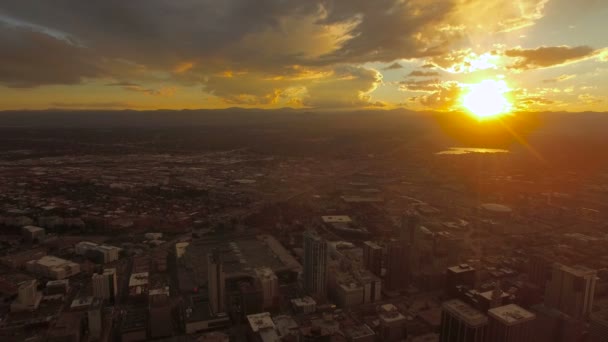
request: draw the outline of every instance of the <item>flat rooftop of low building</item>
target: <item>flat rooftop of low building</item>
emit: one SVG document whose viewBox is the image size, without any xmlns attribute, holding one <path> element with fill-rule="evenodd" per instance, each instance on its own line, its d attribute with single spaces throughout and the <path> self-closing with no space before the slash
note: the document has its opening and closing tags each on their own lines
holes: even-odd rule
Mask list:
<svg viewBox="0 0 608 342">
<path fill-rule="evenodd" d="M 372 241 L 366 241 L 365 240 L 364 245 L 366 245 L 373 249 L 381 249 L 383 248 L 376 243 Z"/>
<path fill-rule="evenodd" d="M 498 320 L 503 324 L 508 325 L 513 325 L 529 321 L 534 319 L 535 315 L 532 313 L 515 304 L 511 304 L 499 307 L 488 310 L 488 314 L 492 317 Z"/>
<path fill-rule="evenodd" d="M 453 266 L 448 268 L 451 272 L 456 273 L 461 273 L 465 272 L 474 271 L 475 269 L 471 266 L 467 264 L 461 264 L 459 265 Z"/>
<path fill-rule="evenodd" d="M 491 291 L 486 291 L 478 294 L 482 297 L 484 298 L 488 301 L 491 301 L 492 299 L 493 294 L 493 290 L 489 290 Z M 501 300 L 510 296 L 507 292 L 501 292 Z"/>
<path fill-rule="evenodd" d="M 349 216 L 345 215 L 331 215 L 327 216 L 322 216 L 322 218 L 323 222 L 328 223 L 348 223 L 352 222 L 351 218 Z"/>
<path fill-rule="evenodd" d="M 482 313 L 476 309 L 467 304 L 460 300 L 455 299 L 444 302 L 442 305 L 443 310 L 444 310 L 461 320 L 468 325 L 472 327 L 476 327 L 481 326 L 487 324 L 488 320 L 487 316 Z"/>
<path fill-rule="evenodd" d="M 48 256 L 44 256 L 35 262 L 39 264 L 50 268 L 63 266 L 69 264 L 76 264 L 71 261 L 56 257 L 47 255 Z"/>
<path fill-rule="evenodd" d="M 310 297 L 306 296 L 308 297 L 296 298 L 291 300 L 292 303 L 297 306 L 314 305 L 316 305 L 316 301 L 311 297 Z"/>
<path fill-rule="evenodd" d="M 275 329 L 275 326 L 270 314 L 271 313 L 265 312 L 263 313 L 253 314 L 247 316 L 247 319 L 253 332 L 258 332 L 265 329 Z"/>
<path fill-rule="evenodd" d="M 63 279 L 59 280 L 51 280 L 46 283 L 46 287 L 53 286 L 68 286 L 69 284 L 69 279 Z"/>
<path fill-rule="evenodd" d="M 380 315 L 380 319 L 386 322 L 393 322 L 403 320 L 405 320 L 405 316 L 400 313 L 395 305 L 388 303 L 390 304 L 385 304 L 380 307 L 381 308 Z"/>
<path fill-rule="evenodd" d="M 344 333 L 347 335 L 350 340 L 354 340 L 365 337 L 370 336 L 374 336 L 375 334 L 373 330 L 367 325 L 365 324 L 361 324 L 363 325 L 357 325 L 349 326 L 348 328 L 344 329 Z"/>
<path fill-rule="evenodd" d="M 131 274 L 129 281 L 129 287 L 138 286 L 142 286 L 148 284 L 149 280 L 149 273 L 147 272 L 142 272 L 140 273 L 135 273 Z"/>
<path fill-rule="evenodd" d="M 37 232 L 44 231 L 44 228 L 39 227 L 29 225 L 31 226 L 25 226 L 21 229 L 26 230 L 32 233 Z"/>
<path fill-rule="evenodd" d="M 83 308 L 91 306 L 94 300 L 94 297 L 90 296 L 88 297 L 77 298 L 72 301 L 70 308 L 75 309 Z"/>
</svg>

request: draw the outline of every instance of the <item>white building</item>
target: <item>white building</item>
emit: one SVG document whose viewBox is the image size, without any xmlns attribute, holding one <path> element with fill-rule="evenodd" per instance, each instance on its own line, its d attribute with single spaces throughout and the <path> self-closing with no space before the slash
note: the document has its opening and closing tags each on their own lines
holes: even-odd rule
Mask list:
<svg viewBox="0 0 608 342">
<path fill-rule="evenodd" d="M 40 277 L 44 277 L 52 279 L 62 279 L 70 277 L 79 273 L 80 271 L 80 265 L 71 261 L 52 256 L 45 256 L 37 260 L 33 260 L 26 263 L 26 269 L 30 272 L 35 274 Z"/>
<path fill-rule="evenodd" d="M 223 265 L 219 251 L 215 250 L 213 252 L 208 254 L 208 293 L 209 301 L 213 314 L 218 315 L 216 314 L 225 312 L 225 274 L 223 270 Z"/>
<path fill-rule="evenodd" d="M 304 271 L 303 275 L 304 289 L 308 294 L 312 294 L 324 297 L 327 291 L 327 261 L 328 257 L 327 252 L 327 242 L 311 230 L 304 233 Z"/>
<path fill-rule="evenodd" d="M 184 255 L 186 251 L 188 246 L 189 246 L 189 242 L 179 242 L 175 244 L 175 246 L 176 258 L 180 258 Z"/>
<path fill-rule="evenodd" d="M 264 309 L 272 307 L 275 298 L 278 294 L 278 279 L 275 273 L 269 268 L 266 267 L 262 268 L 256 268 L 255 271 L 257 278 L 260 283 L 263 293 L 263 307 Z"/>
<path fill-rule="evenodd" d="M 316 310 L 316 302 L 313 298 L 309 297 L 302 297 L 304 298 L 300 298 L 292 299 L 291 302 L 294 308 L 294 309 L 297 313 L 308 314 L 314 313 Z"/>
<path fill-rule="evenodd" d="M 18 296 L 16 300 L 11 304 L 11 312 L 33 311 L 37 309 L 41 301 L 42 297 L 42 293 L 37 290 L 38 283 L 37 280 L 32 280 L 21 283 L 18 288 Z"/>
<path fill-rule="evenodd" d="M 139 273 L 135 273 L 131 274 L 129 281 L 129 296 L 135 296 L 146 295 L 146 297 L 148 293 L 149 277 L 149 272 L 141 272 Z"/>
<path fill-rule="evenodd" d="M 105 245 L 99 245 L 95 243 L 86 241 L 83 241 L 76 244 L 75 249 L 76 254 L 82 255 L 87 257 L 92 258 L 99 262 L 103 263 L 107 263 L 118 260 L 121 249 L 117 247 Z"/>
<path fill-rule="evenodd" d="M 597 271 L 580 266 L 571 267 L 559 264 L 555 264 L 552 270 L 550 279 L 547 283 L 545 295 L 545 306 L 557 309 L 566 314 L 578 319 L 586 317 L 591 313 L 594 299 L 597 279 Z"/>
</svg>

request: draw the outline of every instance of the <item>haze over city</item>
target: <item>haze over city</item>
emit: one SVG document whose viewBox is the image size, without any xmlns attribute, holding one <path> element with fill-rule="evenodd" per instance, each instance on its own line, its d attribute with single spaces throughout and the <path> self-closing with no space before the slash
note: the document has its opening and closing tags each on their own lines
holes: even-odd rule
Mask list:
<svg viewBox="0 0 608 342">
<path fill-rule="evenodd" d="M 608 69 L 607 2 L 603 0 L 128 0 L 0 0 L 0 341 L 57 342 L 115 341 L 278 342 L 608 342 Z"/>
</svg>

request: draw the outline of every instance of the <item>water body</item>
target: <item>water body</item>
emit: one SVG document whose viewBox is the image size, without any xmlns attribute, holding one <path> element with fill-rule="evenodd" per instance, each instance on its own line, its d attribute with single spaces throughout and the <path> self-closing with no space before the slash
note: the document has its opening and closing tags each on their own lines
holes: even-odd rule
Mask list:
<svg viewBox="0 0 608 342">
<path fill-rule="evenodd" d="M 446 150 L 435 153 L 441 155 L 458 155 L 476 153 L 510 153 L 510 151 L 504 149 L 482 148 L 460 147 L 451 147 Z"/>
</svg>

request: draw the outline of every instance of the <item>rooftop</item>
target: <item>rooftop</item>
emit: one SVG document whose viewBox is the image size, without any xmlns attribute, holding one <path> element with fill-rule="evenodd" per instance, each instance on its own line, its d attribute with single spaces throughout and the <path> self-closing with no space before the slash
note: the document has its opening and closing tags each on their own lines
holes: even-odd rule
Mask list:
<svg viewBox="0 0 608 342">
<path fill-rule="evenodd" d="M 493 290 L 489 290 L 481 293 L 479 293 L 479 295 L 489 301 L 491 301 L 492 300 Z M 501 291 L 501 300 L 510 296 L 509 293 Z"/>
<path fill-rule="evenodd" d="M 481 205 L 480 204 L 480 208 L 485 210 L 488 211 L 498 213 L 508 213 L 513 212 L 511 208 L 505 205 L 493 203 L 486 203 Z"/>
<path fill-rule="evenodd" d="M 148 284 L 148 276 L 149 276 L 148 272 L 143 272 L 141 273 L 133 273 L 130 278 L 129 281 L 129 287 L 140 286 L 142 286 Z"/>
<path fill-rule="evenodd" d="M 91 296 L 89 297 L 77 298 L 72 301 L 70 308 L 74 309 L 78 308 L 89 307 L 93 302 L 94 298 Z"/>
<path fill-rule="evenodd" d="M 448 268 L 451 272 L 456 273 L 461 273 L 470 271 L 474 271 L 475 269 L 471 266 L 467 264 L 461 264 L 459 265 L 453 266 Z"/>
<path fill-rule="evenodd" d="M 67 260 L 53 256 L 47 256 L 44 256 L 36 261 L 34 261 L 38 264 L 51 268 L 59 267 L 74 263 L 68 260 Z"/>
<path fill-rule="evenodd" d="M 296 298 L 291 300 L 292 303 L 297 306 L 314 305 L 316 305 L 316 301 L 313 298 L 309 297 L 304 297 L 300 298 Z"/>
<path fill-rule="evenodd" d="M 274 322 L 272 321 L 270 313 L 264 312 L 265 313 L 260 313 L 246 316 L 251 327 L 254 332 L 258 332 L 265 329 L 274 329 L 275 327 Z"/>
<path fill-rule="evenodd" d="M 323 222 L 328 223 L 348 223 L 352 222 L 351 218 L 349 216 L 343 215 L 335 215 L 331 216 L 322 216 L 322 218 Z"/>
<path fill-rule="evenodd" d="M 372 241 L 366 241 L 365 240 L 364 245 L 366 245 L 373 249 L 381 249 L 383 248 L 374 242 Z"/>
<path fill-rule="evenodd" d="M 459 300 L 456 299 L 447 301 L 442 304 L 442 308 L 449 313 L 461 320 L 468 325 L 472 327 L 478 327 L 487 324 L 488 320 L 487 316 L 482 313 L 469 305 Z"/>
<path fill-rule="evenodd" d="M 403 320 L 405 320 L 405 316 L 404 316 L 398 311 L 397 307 L 392 304 L 385 304 L 381 306 L 381 310 L 380 315 L 381 320 L 388 323 Z"/>
<path fill-rule="evenodd" d="M 536 316 L 532 313 L 526 310 L 515 304 L 507 305 L 491 309 L 487 312 L 490 316 L 496 319 L 503 324 L 508 325 L 513 325 L 529 321 L 535 319 Z"/>
<path fill-rule="evenodd" d="M 31 226 L 24 226 L 23 229 L 28 231 L 32 233 L 37 232 L 44 231 L 44 228 L 39 227 L 29 225 Z"/>
<path fill-rule="evenodd" d="M 111 275 L 116 273 L 116 268 L 107 268 L 103 270 L 103 275 Z"/>
<path fill-rule="evenodd" d="M 62 279 L 60 280 L 51 280 L 46 283 L 46 287 L 53 286 L 65 286 L 69 285 L 69 280 L 67 279 Z"/>
<path fill-rule="evenodd" d="M 362 338 L 368 336 L 374 336 L 375 334 L 373 330 L 368 326 L 368 325 L 365 324 L 361 325 L 354 325 L 344 329 L 345 334 L 351 339 L 355 339 Z"/>
</svg>

